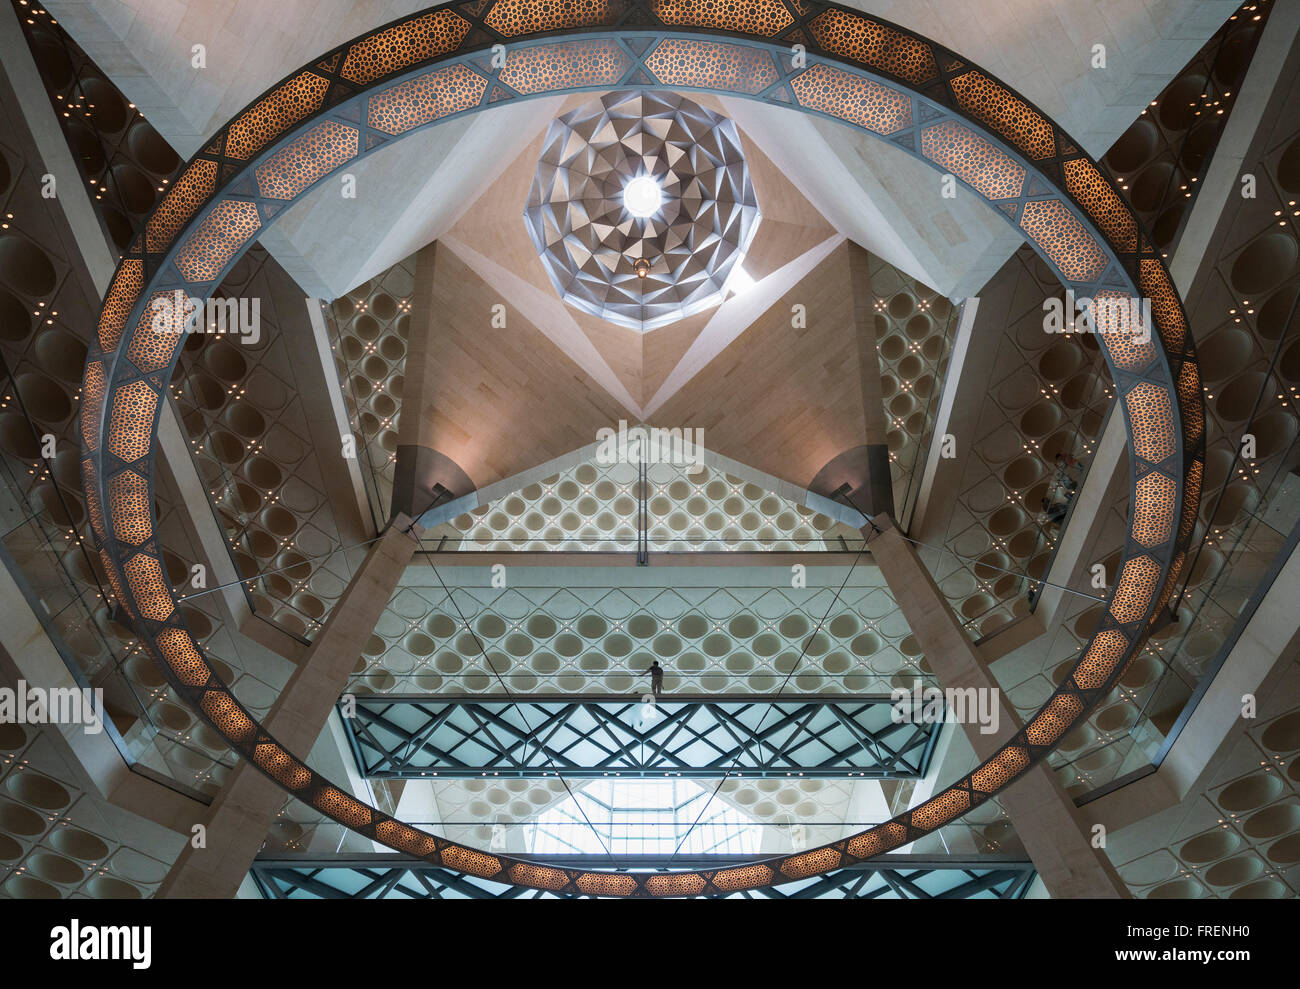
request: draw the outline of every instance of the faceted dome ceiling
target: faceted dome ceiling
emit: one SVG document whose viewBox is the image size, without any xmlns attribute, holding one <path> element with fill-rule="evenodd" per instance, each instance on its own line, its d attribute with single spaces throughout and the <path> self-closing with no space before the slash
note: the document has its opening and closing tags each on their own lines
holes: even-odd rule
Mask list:
<svg viewBox="0 0 1300 989">
<path fill-rule="evenodd" d="M 641 332 L 662 326 L 720 303 L 728 277 L 742 259 L 761 220 L 757 200 L 734 123 L 674 93 L 610 93 L 555 120 L 548 131 L 524 213 L 525 224 L 550 279 L 561 299 L 585 312 Z M 643 177 L 653 178 L 662 192 L 662 204 L 648 216 L 637 216 L 624 202 L 625 185 Z M 638 261 L 650 264 L 644 277 L 637 273 Z"/>
</svg>

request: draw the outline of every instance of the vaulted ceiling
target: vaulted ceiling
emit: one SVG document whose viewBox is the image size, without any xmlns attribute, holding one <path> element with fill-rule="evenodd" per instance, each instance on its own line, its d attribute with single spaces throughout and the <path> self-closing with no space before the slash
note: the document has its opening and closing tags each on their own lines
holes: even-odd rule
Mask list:
<svg viewBox="0 0 1300 989">
<path fill-rule="evenodd" d="M 1157 0 L 1096 6 L 1057 0 L 856 0 L 848 4 L 899 23 L 960 51 L 1033 99 L 1096 157 L 1103 153 L 1234 9 L 1233 0 Z M 283 0 L 271 5 L 200 0 L 52 0 L 46 5 L 178 152 L 187 157 L 226 119 L 294 68 L 365 29 L 427 6 L 422 0 L 360 0 L 327 17 L 315 0 Z M 328 182 L 291 211 L 261 240 L 309 294 L 332 299 L 448 232 L 518 154 L 543 132 L 564 101 L 552 98 L 494 109 L 414 136 L 357 164 L 357 199 L 343 199 L 337 186 Z M 831 122 L 737 99 L 723 99 L 720 106 L 782 173 L 798 177 L 799 190 L 834 229 L 947 296 L 958 298 L 977 292 L 1020 241 L 1014 233 L 961 189 L 955 201 L 941 199 L 938 177 L 902 152 Z M 191 63 L 194 45 L 205 45 L 206 68 L 196 72 Z M 1093 69 L 1094 44 L 1106 47 L 1106 67 Z M 635 404 L 654 398 L 627 388 Z"/>
</svg>

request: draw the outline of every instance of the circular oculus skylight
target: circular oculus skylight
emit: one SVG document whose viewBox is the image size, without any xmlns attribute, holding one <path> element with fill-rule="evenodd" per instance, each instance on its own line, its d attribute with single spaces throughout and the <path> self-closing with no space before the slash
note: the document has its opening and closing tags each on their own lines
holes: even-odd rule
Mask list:
<svg viewBox="0 0 1300 989">
<path fill-rule="evenodd" d="M 640 218 L 648 218 L 660 211 L 664 197 L 661 185 L 652 176 L 644 175 L 632 179 L 624 186 L 623 193 L 624 206 L 634 216 Z"/>
</svg>

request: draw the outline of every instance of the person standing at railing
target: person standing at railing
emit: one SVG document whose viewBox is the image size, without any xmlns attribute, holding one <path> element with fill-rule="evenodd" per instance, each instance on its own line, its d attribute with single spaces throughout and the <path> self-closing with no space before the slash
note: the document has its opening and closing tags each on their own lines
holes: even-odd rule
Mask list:
<svg viewBox="0 0 1300 989">
<path fill-rule="evenodd" d="M 652 661 L 652 666 L 645 671 L 651 678 L 651 688 L 655 698 L 659 698 L 662 693 L 664 670 L 660 665 L 657 660 Z"/>
<path fill-rule="evenodd" d="M 1039 519 L 1042 524 L 1060 524 L 1066 515 L 1069 503 L 1068 498 L 1063 498 L 1047 496 L 1042 498 L 1041 502 L 1042 512 Z"/>
</svg>

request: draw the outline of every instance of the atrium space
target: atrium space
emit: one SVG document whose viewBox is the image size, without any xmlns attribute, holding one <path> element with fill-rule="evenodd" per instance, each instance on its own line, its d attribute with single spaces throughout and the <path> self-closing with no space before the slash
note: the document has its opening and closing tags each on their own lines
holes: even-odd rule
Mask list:
<svg viewBox="0 0 1300 989">
<path fill-rule="evenodd" d="M 1294 901 L 1300 886 L 1300 0 L 848 0 L 475 0 L 430 6 L 423 0 L 0 0 L 0 901 L 0 919 L 21 920 L 32 901 L 129 911 L 178 944 L 162 901 L 184 898 L 243 922 L 248 901 L 336 900 L 373 930 L 368 900 L 859 900 L 1007 900 L 1021 915 L 1089 900 Z M 961 904 L 992 933 L 1007 915 Z M 1157 916 L 1129 902 L 1105 922 Z M 305 907 L 276 904 L 292 931 Z"/>
</svg>

